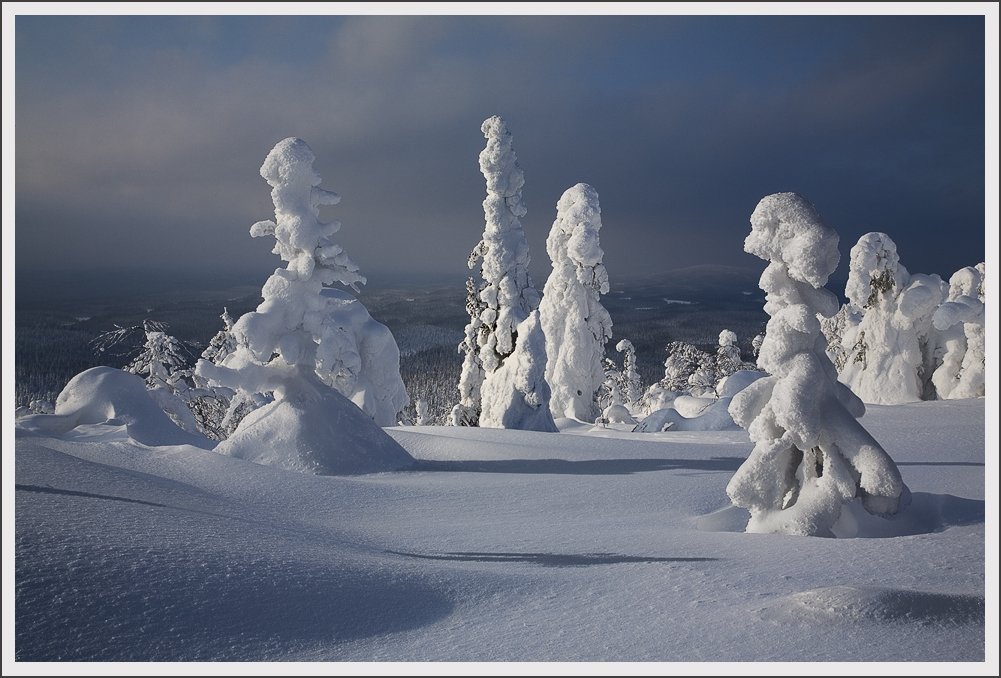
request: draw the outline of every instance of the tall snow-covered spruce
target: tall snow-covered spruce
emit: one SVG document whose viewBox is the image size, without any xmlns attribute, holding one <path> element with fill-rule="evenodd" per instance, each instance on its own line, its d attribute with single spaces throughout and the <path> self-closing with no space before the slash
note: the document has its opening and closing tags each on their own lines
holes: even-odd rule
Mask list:
<svg viewBox="0 0 1001 678">
<path fill-rule="evenodd" d="M 823 287 L 839 262 L 838 235 L 822 221 L 812 204 L 793 192 L 763 197 L 751 216 L 752 231 L 745 240 L 744 250 L 769 262 L 759 282 L 766 295 L 765 311 L 770 317 L 757 364 L 772 375 L 754 382 L 734 397 L 728 410 L 736 423 L 748 430 L 755 447 L 728 484 L 727 491 L 734 504 L 751 511 L 747 531 L 833 537 L 844 504 L 858 499 L 868 512 L 884 516 L 894 514 L 909 501 L 909 494 L 895 463 L 857 420 L 865 411 L 864 403 L 840 382 L 827 353 L 817 314 L 828 318 L 838 311 L 837 297 Z"/>
<path fill-rule="evenodd" d="M 604 380 L 603 358 L 605 345 L 612 335 L 612 320 L 600 301 L 600 295 L 609 292 L 608 276 L 602 262 L 603 254 L 599 241 L 601 222 L 598 194 L 590 185 L 580 183 L 565 191 L 557 204 L 557 215 L 547 240 L 547 250 L 553 267 L 545 286 L 539 309 L 542 327 L 545 334 L 547 355 L 546 378 L 552 389 L 550 408 L 555 417 L 567 417 L 592 422 L 599 413 L 596 395 Z"/>
<path fill-rule="evenodd" d="M 984 286 L 985 264 L 981 263 L 974 267 L 966 267 L 958 271 L 950 278 L 947 301 L 935 310 L 933 317 L 934 327 L 941 333 L 942 361 L 933 374 L 932 379 L 940 398 L 949 399 L 982 397 L 985 393 L 985 323 Z"/>
<path fill-rule="evenodd" d="M 277 240 L 274 250 L 288 265 L 275 271 L 262 288 L 263 301 L 256 310 L 241 317 L 232 328 L 236 349 L 218 365 L 203 359 L 196 368 L 200 377 L 243 393 L 273 393 L 274 401 L 251 412 L 216 450 L 224 454 L 298 471 L 335 474 L 384 471 L 408 466 L 414 460 L 373 421 L 378 412 L 367 414 L 358 408 L 369 402 L 366 390 L 394 380 L 368 379 L 361 385 L 356 370 L 365 351 L 357 340 L 374 323 L 357 301 L 325 286 L 337 282 L 354 288 L 365 280 L 345 251 L 330 238 L 341 226 L 336 222 L 326 223 L 319 221 L 319 206 L 338 204 L 340 196 L 318 187 L 322 180 L 313 168 L 314 154 L 303 140 L 289 137 L 275 145 L 260 169 L 261 176 L 271 185 L 276 220 L 256 222 L 250 230 L 253 237 L 272 236 Z M 339 387 L 363 394 L 357 407 L 340 392 Z M 385 349 L 386 338 L 382 335 L 374 343 Z M 396 380 L 399 375 L 397 349 Z"/>
<path fill-rule="evenodd" d="M 467 304 L 470 317 L 460 349 L 465 355 L 459 387 L 461 401 L 451 410 L 450 423 L 460 425 L 502 426 L 508 428 L 539 426 L 538 430 L 556 430 L 537 418 L 499 416 L 496 403 L 486 404 L 488 391 L 494 398 L 507 391 L 511 375 L 501 377 L 504 384 L 491 388 L 490 383 L 507 359 L 516 352 L 521 337 L 518 329 L 539 306 L 539 295 L 528 273 L 529 257 L 527 241 L 520 220 L 526 212 L 521 193 L 525 180 L 512 145 L 512 136 L 503 119 L 495 115 L 483 122 L 481 130 L 488 142 L 479 156 L 479 167 L 486 181 L 487 196 L 483 202 L 485 226 L 482 238 L 469 256 L 468 267 L 473 270 L 479 263 L 482 281 L 475 295 L 471 294 Z M 532 363 L 545 367 L 544 341 L 533 343 Z M 548 388 L 545 393 L 524 394 L 529 401 L 544 400 L 548 409 Z M 488 409 L 492 412 L 485 420 L 481 413 Z M 525 385 L 538 383 L 530 379 Z M 475 281 L 468 289 L 475 290 Z"/>
</svg>

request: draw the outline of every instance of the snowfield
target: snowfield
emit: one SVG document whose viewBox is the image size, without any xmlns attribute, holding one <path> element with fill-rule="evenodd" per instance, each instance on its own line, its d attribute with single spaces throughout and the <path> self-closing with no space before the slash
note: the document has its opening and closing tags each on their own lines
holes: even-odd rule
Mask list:
<svg viewBox="0 0 1001 678">
<path fill-rule="evenodd" d="M 747 513 L 731 506 L 724 488 L 752 447 L 745 431 L 637 433 L 558 420 L 562 433 L 450 427 L 401 427 L 386 429 L 419 463 L 414 470 L 346 477 L 308 475 L 255 464 L 188 445 L 149 447 L 127 438 L 125 425 L 88 423 L 61 434 L 18 431 L 16 443 L 16 658 L 21 661 L 117 660 L 808 661 L 985 661 L 985 408 L 983 398 L 871 407 L 861 422 L 896 461 L 914 501 L 894 522 L 849 509 L 837 528 L 845 540 L 742 533 Z"/>
</svg>

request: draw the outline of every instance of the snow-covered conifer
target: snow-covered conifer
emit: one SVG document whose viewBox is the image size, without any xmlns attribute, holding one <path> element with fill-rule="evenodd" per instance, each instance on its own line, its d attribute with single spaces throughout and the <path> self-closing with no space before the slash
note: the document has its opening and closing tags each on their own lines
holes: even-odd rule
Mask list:
<svg viewBox="0 0 1001 678">
<path fill-rule="evenodd" d="M 743 363 L 737 343 L 737 334 L 730 330 L 725 329 L 720 332 L 715 364 L 715 372 L 717 380 L 724 378 L 743 368 Z"/>
<path fill-rule="evenodd" d="M 222 453 L 302 471 L 326 473 L 358 473 L 406 466 L 413 460 L 371 420 L 329 384 L 340 376 L 345 354 L 358 353 L 355 322 L 360 314 L 353 307 L 344 312 L 352 321 L 347 325 L 332 317 L 332 307 L 345 301 L 341 295 L 330 295 L 329 285 L 335 282 L 355 288 L 366 281 L 345 251 L 331 239 L 341 224 L 320 222 L 319 207 L 339 203 L 339 195 L 319 188 L 321 179 L 313 168 L 315 155 L 302 139 L 288 138 L 278 143 L 268 155 L 259 173 L 271 185 L 276 220 L 256 222 L 250 229 L 253 237 L 272 236 L 276 239 L 274 250 L 288 266 L 275 271 L 262 288 L 263 300 L 256 310 L 241 317 L 232 328 L 237 347 L 219 366 L 205 359 L 198 361 L 197 374 L 213 383 L 233 388 L 244 402 L 261 394 L 272 394 L 274 401 L 249 413 L 230 436 L 216 448 Z M 359 322 L 367 325 L 367 312 Z"/>
<path fill-rule="evenodd" d="M 533 311 L 516 329 L 518 337 L 514 352 L 508 356 L 497 370 L 489 375 L 483 386 L 480 426 L 549 432 L 558 432 L 549 407 L 550 388 L 545 378 L 545 337 L 540 324 L 538 311 Z"/>
<path fill-rule="evenodd" d="M 546 377 L 552 389 L 551 409 L 555 417 L 569 417 L 591 422 L 599 413 L 596 396 L 604 378 L 602 359 L 605 345 L 611 336 L 612 325 L 611 318 L 600 302 L 600 295 L 608 292 L 608 275 L 602 263 L 603 253 L 599 241 L 601 222 L 598 194 L 590 185 L 580 183 L 565 191 L 557 204 L 557 216 L 547 240 L 547 249 L 553 268 L 547 280 L 539 308 L 542 327 L 546 337 L 547 360 Z"/>
<path fill-rule="evenodd" d="M 623 354 L 623 375 L 625 386 L 625 397 L 627 402 L 630 407 L 634 407 L 638 405 L 643 396 L 643 392 L 640 375 L 637 368 L 636 353 L 634 345 L 627 339 L 622 339 L 616 345 L 616 350 Z"/>
<path fill-rule="evenodd" d="M 429 416 L 427 401 L 418 397 L 415 401 L 415 418 L 414 423 L 419 426 L 431 425 L 431 420 Z"/>
<path fill-rule="evenodd" d="M 753 355 L 756 360 L 760 353 L 761 346 L 764 340 L 764 333 L 758 333 L 752 340 L 752 345 Z"/>
<path fill-rule="evenodd" d="M 985 348 L 984 263 L 974 267 L 966 267 L 956 272 L 949 280 L 948 300 L 935 311 L 933 318 L 934 326 L 940 333 L 943 352 L 941 365 L 934 372 L 932 380 L 940 398 L 947 399 L 979 397 L 985 395 Z"/>
<path fill-rule="evenodd" d="M 468 267 L 473 270 L 479 263 L 482 282 L 477 291 L 475 304 L 469 305 L 471 317 L 460 350 L 466 354 L 460 379 L 460 402 L 452 411 L 450 418 L 452 424 L 471 425 L 477 424 L 483 391 L 493 375 L 516 350 L 519 337 L 516 329 L 539 305 L 539 295 L 528 273 L 529 257 L 527 241 L 520 220 L 527 212 L 521 197 L 524 177 L 512 145 L 512 136 L 503 119 L 493 115 L 482 123 L 481 130 L 488 142 L 479 156 L 479 165 L 486 182 L 486 197 L 483 202 L 485 227 L 482 238 L 469 256 Z M 533 358 L 545 364 L 544 351 Z"/>
<path fill-rule="evenodd" d="M 844 345 L 847 355 L 839 377 L 864 401 L 879 404 L 893 404 L 921 400 L 923 385 L 919 373 L 922 368 L 922 356 L 913 319 L 902 312 L 900 305 L 902 291 L 911 283 L 911 276 L 900 263 L 895 243 L 885 233 L 866 233 L 852 249 L 846 293 L 853 311 L 861 316 L 857 324 L 846 323 L 843 334 Z"/>
<path fill-rule="evenodd" d="M 668 344 L 666 348 L 667 357 L 664 364 L 665 368 L 665 375 L 660 384 L 663 388 L 676 392 L 688 391 L 690 387 L 689 381 L 691 377 L 701 366 L 710 362 L 712 357 L 691 344 L 680 341 L 673 341 Z"/>
<path fill-rule="evenodd" d="M 728 410 L 735 422 L 748 431 L 755 448 L 730 481 L 726 490 L 734 504 L 750 510 L 749 532 L 775 532 L 806 535 L 831 536 L 844 504 L 858 498 L 869 513 L 893 515 L 910 497 L 894 462 L 857 420 L 866 410 L 861 400 L 836 379 L 836 372 L 826 352 L 826 345 L 817 316 L 831 317 L 839 308 L 835 296 L 823 287 L 839 262 L 838 235 L 822 221 L 812 204 L 794 193 L 780 193 L 762 198 L 751 216 L 752 231 L 745 240 L 744 250 L 770 262 L 760 278 L 760 286 L 766 293 L 765 311 L 770 317 L 758 362 L 771 375 L 753 382 L 734 397 Z"/>
</svg>

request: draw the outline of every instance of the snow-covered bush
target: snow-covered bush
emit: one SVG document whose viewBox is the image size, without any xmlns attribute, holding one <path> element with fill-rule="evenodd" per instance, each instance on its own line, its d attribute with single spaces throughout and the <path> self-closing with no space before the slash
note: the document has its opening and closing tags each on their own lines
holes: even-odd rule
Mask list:
<svg viewBox="0 0 1001 678">
<path fill-rule="evenodd" d="M 623 354 L 623 377 L 625 385 L 625 396 L 627 404 L 631 407 L 637 407 L 643 395 L 641 380 L 637 367 L 636 353 L 634 345 L 627 339 L 622 339 L 616 345 L 616 350 Z"/>
<path fill-rule="evenodd" d="M 974 267 L 966 267 L 958 271 L 950 278 L 948 300 L 935 311 L 933 318 L 934 327 L 941 333 L 941 344 L 943 348 L 942 362 L 931 377 L 940 398 L 947 399 L 981 397 L 985 392 L 985 344 L 984 263 Z"/>
<path fill-rule="evenodd" d="M 846 293 L 851 307 L 841 328 L 845 355 L 840 377 L 863 401 L 880 404 L 894 404 L 921 400 L 924 390 L 922 375 L 926 372 L 917 330 L 922 318 L 938 302 L 928 294 L 936 291 L 929 286 L 912 285 L 911 276 L 900 263 L 895 243 L 885 233 L 866 233 L 852 249 Z M 905 288 L 909 293 L 910 301 L 904 298 Z M 854 323 L 855 313 L 861 318 Z"/>
<path fill-rule="evenodd" d="M 514 352 L 507 357 L 502 364 L 483 384 L 480 426 L 549 432 L 558 432 L 549 407 L 550 388 L 545 378 L 545 337 L 540 324 L 538 311 L 534 311 L 516 329 L 518 337 Z"/>
<path fill-rule="evenodd" d="M 241 317 L 231 329 L 237 346 L 218 366 L 207 360 L 199 360 L 195 373 L 212 383 L 232 388 L 246 401 L 258 394 L 272 394 L 274 401 L 249 413 L 217 450 L 225 454 L 295 470 L 322 473 L 358 473 L 399 468 L 409 465 L 413 459 L 371 419 L 329 384 L 337 381 L 352 364 L 343 357 L 360 354 L 356 332 L 367 323 L 367 311 L 360 322 L 339 322 L 335 313 L 345 300 L 341 294 L 330 294 L 326 286 L 336 282 L 352 287 L 366 281 L 344 250 L 331 239 L 340 223 L 319 221 L 319 206 L 338 204 L 339 195 L 319 188 L 321 180 L 313 168 L 314 154 L 303 140 L 291 137 L 278 143 L 267 157 L 259 172 L 271 186 L 276 220 L 256 222 L 250 230 L 253 237 L 273 236 L 277 242 L 273 250 L 288 266 L 275 271 L 262 288 L 263 300 L 256 310 Z M 353 309 L 344 311 L 349 318 L 358 312 Z"/>
<path fill-rule="evenodd" d="M 482 282 L 472 303 L 466 305 L 471 317 L 460 348 L 465 354 L 459 387 L 461 400 L 451 413 L 451 423 L 461 425 L 497 425 L 483 423 L 481 409 L 484 392 L 493 375 L 516 350 L 519 339 L 517 328 L 539 305 L 539 295 L 528 273 L 529 257 L 527 241 L 520 220 L 527 212 L 521 197 L 524 177 L 512 145 L 512 136 L 503 119 L 493 116 L 484 121 L 480 129 L 488 142 L 479 156 L 480 169 L 486 181 L 487 195 L 483 202 L 485 227 L 482 238 L 469 257 L 468 266 L 473 270 L 479 263 Z M 505 418 L 493 409 L 489 421 L 522 421 L 520 414 Z M 544 367 L 545 357 L 544 349 L 532 357 Z M 498 385 L 493 394 L 505 390 L 507 385 Z"/>
<path fill-rule="evenodd" d="M 552 389 L 551 409 L 555 417 L 569 417 L 592 422 L 599 413 L 596 396 L 604 378 L 602 363 L 605 345 L 611 336 L 612 325 L 611 318 L 600 302 L 600 295 L 608 292 L 608 275 L 602 263 L 603 253 L 599 241 L 601 218 L 598 194 L 590 185 L 580 183 L 565 191 L 557 204 L 557 215 L 547 240 L 547 250 L 553 267 L 545 285 L 539 308 L 547 355 L 546 378 Z"/>
<path fill-rule="evenodd" d="M 822 221 L 812 204 L 794 193 L 779 193 L 762 198 L 751 216 L 752 229 L 744 244 L 744 250 L 769 262 L 759 282 L 766 295 L 765 311 L 770 318 L 757 364 L 772 375 L 758 380 L 734 396 L 728 409 L 734 421 L 748 431 L 755 448 L 728 483 L 727 492 L 734 504 L 751 511 L 747 531 L 823 536 L 833 536 L 832 528 L 841 516 L 842 505 L 858 498 L 868 512 L 885 516 L 897 512 L 910 497 L 894 462 L 857 420 L 864 412 L 864 404 L 840 381 L 827 354 L 817 315 L 832 317 L 839 308 L 835 296 L 823 287 L 839 261 L 837 234 Z"/>
</svg>

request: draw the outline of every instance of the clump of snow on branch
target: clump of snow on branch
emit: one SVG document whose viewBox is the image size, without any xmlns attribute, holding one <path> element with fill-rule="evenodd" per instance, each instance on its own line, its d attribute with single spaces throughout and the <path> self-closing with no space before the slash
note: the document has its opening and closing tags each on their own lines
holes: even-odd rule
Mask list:
<svg viewBox="0 0 1001 678">
<path fill-rule="evenodd" d="M 985 266 L 983 262 L 975 267 L 966 267 L 958 271 L 950 278 L 948 298 L 935 312 L 933 318 L 934 327 L 940 332 L 943 351 L 942 362 L 933 374 L 932 379 L 940 398 L 949 399 L 979 397 L 985 395 L 985 325 L 984 280 Z"/>
<path fill-rule="evenodd" d="M 596 396 L 604 380 L 602 361 L 605 345 L 613 332 L 611 318 L 600 302 L 600 295 L 609 292 L 608 275 L 602 263 L 603 255 L 599 240 L 601 217 L 598 194 L 590 185 L 580 183 L 565 191 L 557 204 L 557 216 L 547 240 L 547 251 L 552 262 L 552 271 L 547 280 L 539 310 L 546 341 L 547 362 L 546 377 L 552 389 L 551 409 L 555 417 L 569 417 L 592 422 L 599 413 Z"/>
<path fill-rule="evenodd" d="M 772 375 L 755 381 L 734 397 L 728 410 L 736 423 L 748 430 L 755 447 L 728 484 L 727 491 L 734 504 L 748 509 L 751 515 L 746 531 L 831 536 L 845 503 L 858 499 L 869 513 L 893 515 L 910 498 L 895 463 L 857 420 L 864 412 L 864 404 L 841 383 L 827 354 L 817 315 L 831 317 L 839 309 L 835 296 L 823 287 L 839 261 L 837 234 L 822 221 L 812 204 L 794 193 L 779 193 L 762 198 L 751 216 L 752 231 L 745 240 L 745 250 L 769 262 L 759 282 L 766 295 L 765 311 L 770 317 L 757 364 Z"/>
<path fill-rule="evenodd" d="M 330 385 L 354 389 L 350 395 L 378 386 L 376 379 L 361 383 L 359 373 L 350 371 L 362 364 L 357 336 L 366 334 L 369 316 L 349 307 L 342 294 L 331 294 L 325 287 L 336 282 L 355 288 L 366 281 L 345 251 L 331 239 L 341 225 L 319 220 L 319 207 L 338 204 L 340 197 L 319 187 L 322 178 L 313 170 L 314 153 L 302 139 L 288 138 L 278 143 L 268 155 L 259 173 L 271 186 L 276 220 L 256 222 L 250 230 L 253 237 L 274 236 L 274 250 L 288 266 L 275 271 L 262 288 L 262 304 L 238 320 L 231 330 L 237 347 L 219 364 L 200 359 L 196 371 L 200 377 L 243 394 L 272 394 L 275 401 L 251 412 L 216 450 L 226 454 L 291 469 L 323 473 L 353 473 L 401 468 L 413 460 L 374 423 Z M 376 353 L 385 348 L 385 336 L 375 339 Z M 379 397 L 361 400 L 381 405 Z"/>
<path fill-rule="evenodd" d="M 549 406 L 550 388 L 545 378 L 545 337 L 540 324 L 538 311 L 534 311 L 517 328 L 518 340 L 514 351 L 483 385 L 480 426 L 549 432 L 558 432 Z"/>
</svg>

